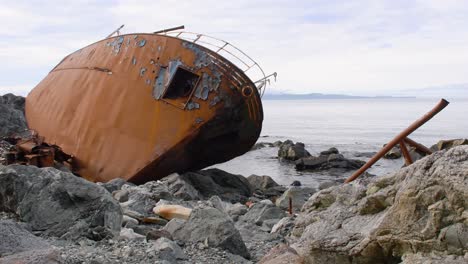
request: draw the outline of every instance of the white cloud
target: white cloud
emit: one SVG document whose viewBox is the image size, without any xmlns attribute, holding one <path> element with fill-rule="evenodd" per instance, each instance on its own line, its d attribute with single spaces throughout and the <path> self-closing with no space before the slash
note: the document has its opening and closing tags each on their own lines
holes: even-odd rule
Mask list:
<svg viewBox="0 0 468 264">
<path fill-rule="evenodd" d="M 81 1 L 65 4 L 58 1 L 36 2 L 10 2 L 3 4 L 0 13 L 0 22 L 3 26 L 0 30 L 0 60 L 8 62 L 0 67 L 0 71 L 10 71 L 26 67 L 31 71 L 46 72 L 67 54 L 106 35 L 121 24 L 126 24 L 124 32 L 150 32 L 160 29 L 184 24 L 188 30 L 223 38 L 241 48 L 259 62 L 267 72 L 278 71 L 279 77 L 273 89 L 300 92 L 341 92 L 352 93 L 423 87 L 468 82 L 468 36 L 465 31 L 468 26 L 468 3 L 464 1 L 342 1 L 216 1 L 212 0 L 194 1 L 167 0 L 163 1 L 140 1 L 123 0 L 115 2 Z M 19 85 L 23 83 L 37 83 L 41 79 L 29 79 L 27 70 L 24 78 L 15 83 L 10 78 L 0 77 L 0 86 Z"/>
</svg>

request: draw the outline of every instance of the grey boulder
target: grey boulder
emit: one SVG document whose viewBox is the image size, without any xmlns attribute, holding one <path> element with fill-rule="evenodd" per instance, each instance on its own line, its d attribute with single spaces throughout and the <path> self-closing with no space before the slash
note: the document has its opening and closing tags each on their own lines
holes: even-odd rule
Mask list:
<svg viewBox="0 0 468 264">
<path fill-rule="evenodd" d="M 104 188 L 74 175 L 51 168 L 38 168 L 33 166 L 12 165 L 8 166 L 0 166 L 0 211 L 11 212 L 15 213 L 22 221 L 26 222 L 31 226 L 32 230 L 41 232 L 45 235 L 55 236 L 72 239 L 81 236 L 85 236 L 91 239 L 99 240 L 110 235 L 117 234 L 120 230 L 122 219 L 122 214 L 120 206 Z"/>
<path fill-rule="evenodd" d="M 251 257 L 239 232 L 235 227 L 229 216 L 215 208 L 207 207 L 203 207 L 201 208 L 195 208 L 192 212 L 189 219 L 185 222 L 181 221 L 171 221 L 167 224 L 171 227 L 165 227 L 164 230 L 169 231 L 174 239 L 186 242 L 202 242 L 207 244 L 212 247 L 220 247 L 232 253 L 247 258 Z"/>
</svg>

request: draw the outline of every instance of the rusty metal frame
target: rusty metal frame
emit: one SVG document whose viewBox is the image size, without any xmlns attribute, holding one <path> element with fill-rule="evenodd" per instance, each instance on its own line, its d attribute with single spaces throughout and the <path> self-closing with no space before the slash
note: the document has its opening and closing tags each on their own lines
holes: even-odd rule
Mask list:
<svg viewBox="0 0 468 264">
<path fill-rule="evenodd" d="M 412 140 L 407 138 L 409 135 L 432 118 L 446 107 L 450 103 L 444 99 L 441 99 L 435 107 L 413 123 L 399 134 L 387 144 L 356 172 L 344 181 L 347 183 L 352 182 L 368 169 L 380 159 L 389 151 L 398 144 L 400 144 L 405 160 L 406 164 L 408 165 L 412 163 L 412 160 L 406 147 L 406 143 L 413 146 L 418 149 L 420 149 L 427 153 L 432 153 L 430 150 L 418 143 Z"/>
</svg>

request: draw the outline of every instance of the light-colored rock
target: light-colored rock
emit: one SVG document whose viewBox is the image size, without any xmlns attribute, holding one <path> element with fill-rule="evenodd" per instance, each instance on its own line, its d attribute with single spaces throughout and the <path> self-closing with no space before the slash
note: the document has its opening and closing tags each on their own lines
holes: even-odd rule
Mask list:
<svg viewBox="0 0 468 264">
<path fill-rule="evenodd" d="M 293 227 L 294 225 L 294 220 L 292 217 L 288 216 L 284 217 L 273 226 L 271 230 L 271 233 L 279 233 L 283 235 L 284 235 L 288 234 Z"/>
<path fill-rule="evenodd" d="M 126 202 L 129 200 L 129 192 L 126 190 L 117 190 L 113 192 L 112 195 L 117 201 L 121 203 Z"/>
<path fill-rule="evenodd" d="M 306 263 L 398 263 L 403 260 L 407 263 L 436 263 L 431 260 L 440 258 L 441 263 L 452 263 L 448 259 L 459 261 L 466 253 L 468 237 L 467 225 L 468 191 L 468 146 L 459 146 L 446 151 L 437 152 L 418 161 L 394 174 L 376 178 L 367 186 L 356 184 L 346 184 L 329 188 L 314 194 L 303 207 L 295 223 L 291 239 L 292 245 L 305 259 Z M 432 257 L 426 258 L 427 253 L 433 254 Z"/>
<path fill-rule="evenodd" d="M 126 215 L 123 215 L 122 222 L 122 226 L 124 227 L 128 225 L 138 225 L 138 223 L 139 223 L 137 219 L 130 217 Z"/>
<path fill-rule="evenodd" d="M 310 187 L 296 186 L 292 186 L 286 190 L 281 197 L 279 197 L 276 201 L 276 206 L 283 209 L 284 210 L 288 210 L 289 206 L 289 198 L 293 199 L 292 200 L 292 206 L 295 212 L 299 211 L 307 200 L 312 196 L 312 194 L 316 192 L 315 188 Z"/>
<path fill-rule="evenodd" d="M 158 215 L 166 219 L 170 220 L 174 218 L 185 219 L 189 219 L 192 209 L 188 208 L 178 205 L 159 205 L 155 207 L 154 206 L 153 212 Z"/>
<path fill-rule="evenodd" d="M 134 232 L 134 230 L 130 228 L 122 228 L 120 232 L 120 234 L 119 239 L 126 240 L 128 239 L 129 240 L 137 239 L 142 240 L 146 238 L 145 236 Z"/>
</svg>

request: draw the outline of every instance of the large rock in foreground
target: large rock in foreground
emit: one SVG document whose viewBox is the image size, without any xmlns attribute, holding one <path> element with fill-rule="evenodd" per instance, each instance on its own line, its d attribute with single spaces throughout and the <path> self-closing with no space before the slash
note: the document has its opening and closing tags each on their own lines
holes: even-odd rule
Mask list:
<svg viewBox="0 0 468 264">
<path fill-rule="evenodd" d="M 366 187 L 359 185 L 347 184 L 326 189 L 313 195 L 303 207 L 301 215 L 297 219 L 293 233 L 294 246 L 308 263 L 398 263 L 411 255 L 438 252 L 443 255 L 452 255 L 462 257 L 467 254 L 468 242 L 468 146 L 460 146 L 445 152 L 438 152 L 402 169 L 393 175 L 378 178 Z"/>
<path fill-rule="evenodd" d="M 9 166 L 0 166 L 0 211 L 12 212 L 18 215 L 22 221 L 29 223 L 33 231 L 41 231 L 44 235 L 48 235 L 72 239 L 81 236 L 85 236 L 91 239 L 98 240 L 113 234 L 117 234 L 120 230 L 122 219 L 122 213 L 118 202 L 114 200 L 109 192 L 102 187 L 75 176 L 73 174 L 60 171 L 53 168 L 39 168 L 32 166 L 11 165 Z"/>
<path fill-rule="evenodd" d="M 250 255 L 245 245 L 239 232 L 235 227 L 233 223 L 228 216 L 217 209 L 213 208 L 195 208 L 186 222 L 178 224 L 175 228 L 166 227 L 173 237 L 175 239 L 187 242 L 201 242 L 213 247 L 219 247 L 227 250 L 234 254 L 249 258 Z"/>
<path fill-rule="evenodd" d="M 24 114 L 24 108 L 25 98 L 20 96 L 16 96 L 12 94 L 7 94 L 0 97 L 0 137 L 10 136 L 12 134 L 23 131 L 27 128 L 25 119 Z"/>
</svg>

